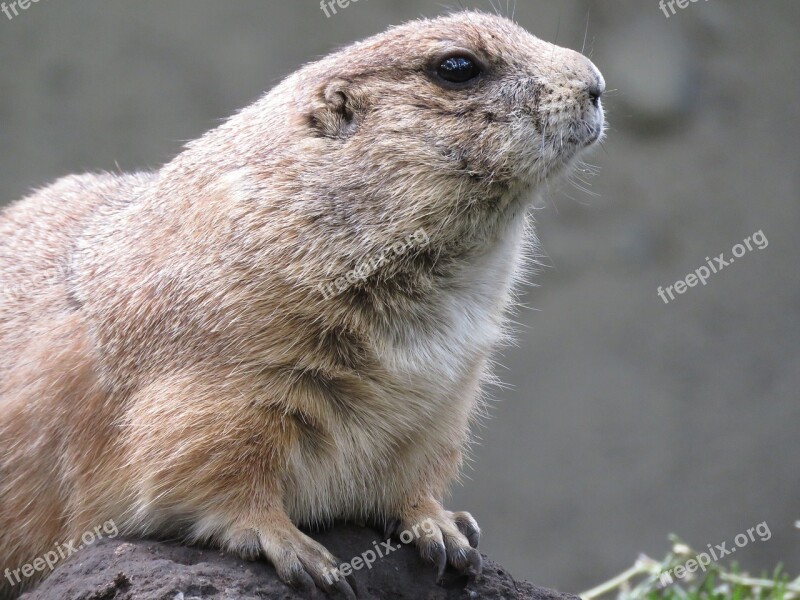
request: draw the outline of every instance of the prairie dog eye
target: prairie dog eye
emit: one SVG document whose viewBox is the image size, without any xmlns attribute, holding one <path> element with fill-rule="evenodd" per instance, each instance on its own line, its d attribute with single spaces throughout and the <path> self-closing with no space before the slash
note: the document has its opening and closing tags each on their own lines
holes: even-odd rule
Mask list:
<svg viewBox="0 0 800 600">
<path fill-rule="evenodd" d="M 464 54 L 454 54 L 454 55 L 443 57 L 436 68 L 436 73 L 441 79 L 450 83 L 460 84 L 467 82 L 476 77 L 481 73 L 480 67 L 472 57 Z"/>
</svg>

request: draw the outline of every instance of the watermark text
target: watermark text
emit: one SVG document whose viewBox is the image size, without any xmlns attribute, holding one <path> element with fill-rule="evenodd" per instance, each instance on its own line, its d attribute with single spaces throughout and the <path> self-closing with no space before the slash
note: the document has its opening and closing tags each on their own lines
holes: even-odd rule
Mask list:
<svg viewBox="0 0 800 600">
<path fill-rule="evenodd" d="M 763 521 L 754 527 L 750 527 L 745 532 L 737 534 L 734 538 L 732 547 L 728 547 L 728 542 L 723 542 L 715 545 L 707 544 L 708 552 L 701 552 L 689 559 L 683 564 L 661 573 L 659 582 L 664 586 L 671 585 L 674 581 L 673 576 L 682 579 L 699 570 L 704 573 L 712 561 L 717 561 L 736 552 L 737 548 L 742 548 L 755 541 L 768 541 L 771 537 L 771 532 L 767 522 Z"/>
<path fill-rule="evenodd" d="M 686 292 L 688 288 L 694 287 L 699 283 L 705 286 L 710 275 L 717 273 L 734 262 L 736 258 L 740 258 L 750 251 L 755 249 L 762 250 L 768 246 L 768 240 L 761 229 L 734 246 L 731 251 L 733 256 L 726 258 L 725 253 L 720 254 L 712 260 L 710 257 L 706 257 L 707 265 L 702 266 L 682 279 L 665 288 L 660 285 L 657 289 L 657 294 L 666 304 L 675 299 L 675 293 L 680 295 Z"/>
<path fill-rule="evenodd" d="M 424 535 L 428 538 L 436 533 L 436 525 L 430 519 L 426 519 L 416 524 L 409 530 L 404 530 L 399 534 L 400 544 L 394 544 L 391 539 L 382 542 L 374 541 L 372 549 L 367 550 L 359 555 L 331 570 L 326 567 L 322 574 L 329 585 L 339 581 L 340 576 L 347 577 L 353 573 L 365 567 L 369 570 L 376 561 L 401 548 L 403 544 L 407 545 Z"/>
<path fill-rule="evenodd" d="M 430 240 L 424 229 L 420 228 L 405 238 L 387 246 L 373 256 L 360 261 L 352 270 L 337 278 L 331 283 L 317 285 L 319 290 L 327 300 L 328 299 L 344 291 L 360 281 L 364 281 L 382 266 L 396 260 L 414 248 L 419 248 L 427 246 Z"/>
<path fill-rule="evenodd" d="M 118 528 L 112 519 L 100 526 L 96 526 L 93 530 L 83 533 L 80 538 L 63 543 L 57 543 L 53 549 L 14 570 L 9 568 L 5 569 L 4 575 L 12 587 L 21 583 L 24 579 L 28 579 L 46 570 L 52 571 L 58 563 L 85 547 L 93 544 L 104 536 L 113 539 L 119 534 Z"/>
</svg>

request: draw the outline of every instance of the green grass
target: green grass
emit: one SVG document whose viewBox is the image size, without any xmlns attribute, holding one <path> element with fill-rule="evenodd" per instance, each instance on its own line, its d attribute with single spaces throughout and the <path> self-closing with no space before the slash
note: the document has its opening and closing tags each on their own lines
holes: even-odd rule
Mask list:
<svg viewBox="0 0 800 600">
<path fill-rule="evenodd" d="M 614 598 L 622 600 L 800 600 L 800 577 L 792 578 L 778 566 L 773 573 L 753 577 L 739 570 L 736 565 L 726 568 L 715 562 L 708 564 L 704 571 L 698 568 L 681 579 L 674 575 L 676 567 L 683 567 L 699 554 L 675 536 L 670 536 L 673 545 L 672 550 L 661 562 L 642 555 L 631 568 L 610 580 L 579 595 L 585 600 L 595 600 L 599 598 Z M 664 577 L 663 573 L 670 573 L 672 581 Z"/>
</svg>

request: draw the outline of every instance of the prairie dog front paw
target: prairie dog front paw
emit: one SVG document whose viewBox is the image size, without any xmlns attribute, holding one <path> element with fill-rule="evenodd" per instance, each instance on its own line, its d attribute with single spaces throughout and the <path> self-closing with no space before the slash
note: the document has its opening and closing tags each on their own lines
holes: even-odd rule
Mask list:
<svg viewBox="0 0 800 600">
<path fill-rule="evenodd" d="M 448 512 L 437 501 L 430 499 L 409 506 L 401 517 L 396 522 L 395 532 L 390 529 L 389 534 L 400 534 L 402 542 L 404 537 L 409 537 L 414 540 L 423 559 L 437 566 L 437 581 L 441 582 L 448 565 L 474 579 L 479 578 L 482 571 L 482 556 L 476 549 L 480 536 L 480 529 L 474 518 L 467 512 Z"/>
<path fill-rule="evenodd" d="M 338 592 L 348 600 L 356 600 L 355 583 L 352 577 L 345 577 L 340 574 L 337 568 L 340 563 L 326 548 L 300 531 L 286 518 L 258 526 L 234 528 L 228 535 L 225 544 L 226 549 L 247 559 L 252 560 L 262 554 L 270 561 L 282 581 L 312 598 L 319 596 L 317 588 L 328 593 Z"/>
</svg>

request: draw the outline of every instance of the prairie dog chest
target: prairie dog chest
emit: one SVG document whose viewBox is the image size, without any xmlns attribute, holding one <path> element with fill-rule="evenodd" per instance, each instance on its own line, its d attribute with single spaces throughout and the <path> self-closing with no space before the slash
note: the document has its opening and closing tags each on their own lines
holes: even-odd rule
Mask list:
<svg viewBox="0 0 800 600">
<path fill-rule="evenodd" d="M 468 438 L 468 425 L 478 400 L 480 383 L 490 351 L 501 337 L 505 310 L 513 277 L 521 252 L 521 240 L 511 235 L 456 274 L 457 279 L 438 292 L 423 317 L 393 321 L 370 341 L 379 365 L 379 375 L 371 380 L 369 393 L 354 401 L 369 408 L 359 413 L 357 420 L 340 422 L 334 427 L 329 452 L 324 458 L 296 455 L 293 469 L 296 481 L 290 503 L 292 513 L 300 517 L 321 511 L 333 517 L 343 516 L 350 511 L 370 512 L 374 507 L 391 505 L 394 498 L 404 497 L 409 486 L 427 475 L 432 460 L 461 448 Z M 316 482 L 312 488 L 300 484 L 309 480 Z"/>
<path fill-rule="evenodd" d="M 463 393 L 463 385 L 474 378 L 476 369 L 482 367 L 489 354 L 502 336 L 506 308 L 509 303 L 513 278 L 522 254 L 522 227 L 508 232 L 506 237 L 482 255 L 459 267 L 448 284 L 436 292 L 434 303 L 430 304 L 424 316 L 393 322 L 388 329 L 374 340 L 376 352 L 383 367 L 392 378 L 398 378 L 414 389 L 418 387 L 428 392 L 433 403 L 440 397 L 448 401 L 454 394 Z"/>
</svg>

